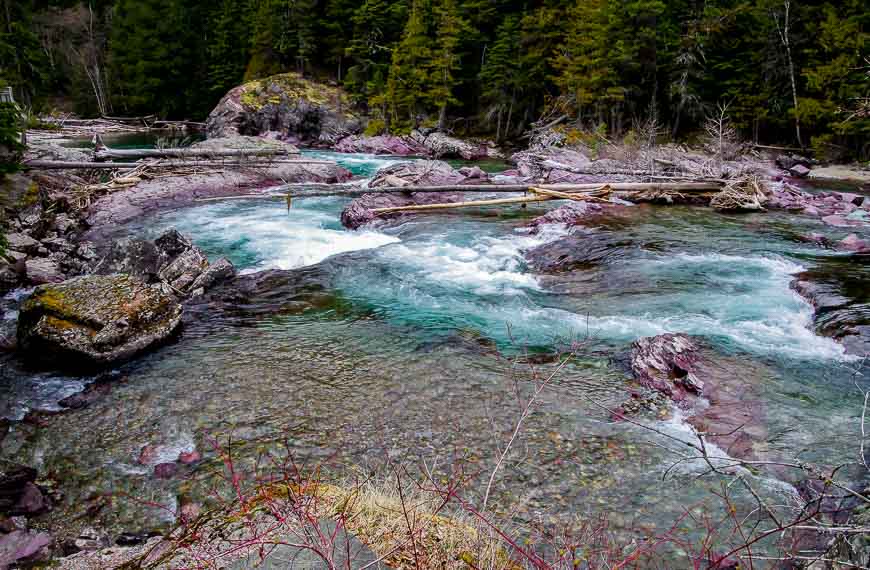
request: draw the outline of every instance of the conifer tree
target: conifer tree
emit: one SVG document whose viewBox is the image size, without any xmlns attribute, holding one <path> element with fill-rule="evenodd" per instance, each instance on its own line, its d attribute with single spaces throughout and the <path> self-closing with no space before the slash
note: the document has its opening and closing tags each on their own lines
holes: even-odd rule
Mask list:
<svg viewBox="0 0 870 570">
<path fill-rule="evenodd" d="M 387 84 L 386 97 L 391 110 L 392 118 L 402 125 L 415 124 L 424 110 L 431 81 L 430 73 L 433 51 L 427 23 L 430 19 L 430 12 L 427 0 L 413 0 L 401 42 L 394 48 Z"/>
<path fill-rule="evenodd" d="M 454 75 L 459 66 L 460 59 L 458 51 L 461 36 L 467 27 L 466 22 L 460 17 L 455 0 L 438 0 L 433 10 L 433 14 L 436 25 L 435 45 L 429 67 L 431 85 L 429 89 L 427 98 L 431 105 L 438 110 L 438 129 L 444 129 L 446 125 L 447 111 L 448 106 L 459 103 L 452 93 L 457 86 Z"/>
</svg>

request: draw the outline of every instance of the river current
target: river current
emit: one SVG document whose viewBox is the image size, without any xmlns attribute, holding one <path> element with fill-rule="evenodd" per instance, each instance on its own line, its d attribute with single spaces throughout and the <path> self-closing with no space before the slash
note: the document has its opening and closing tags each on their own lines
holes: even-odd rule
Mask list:
<svg viewBox="0 0 870 570">
<path fill-rule="evenodd" d="M 661 448 L 662 438 L 613 419 L 598 406 L 614 408 L 627 399 L 631 381 L 624 362 L 634 339 L 671 331 L 702 336 L 723 358 L 742 364 L 761 401 L 772 455 L 830 462 L 854 459 L 860 436 L 861 393 L 867 368 L 833 340 L 814 332 L 812 307 L 788 287 L 795 273 L 838 262 L 837 255 L 798 238 L 815 230 L 840 238 L 849 232 L 824 230 L 819 221 L 774 213 L 729 216 L 687 207 L 632 207 L 628 213 L 598 221 L 594 230 L 609 240 L 599 263 L 550 276 L 532 271 L 522 252 L 563 239 L 570 230 L 555 226 L 533 235 L 524 226 L 547 208 L 466 210 L 404 218 L 401 223 L 351 233 L 338 220 L 345 198 L 294 199 L 291 209 L 281 200 L 227 200 L 159 214 L 129 227 L 130 234 L 152 237 L 171 226 L 190 236 L 213 259 L 226 255 L 247 279 L 273 274 L 242 307 L 193 308 L 179 339 L 118 369 L 110 391 L 85 408 L 41 417 L 42 426 L 14 422 L 2 444 L 2 455 L 31 463 L 59 481 L 70 516 L 80 515 L 102 494 L 115 493 L 113 507 L 100 512 L 101 523 L 129 531 L 168 524 L 170 512 L 143 504 L 143 500 L 175 508 L 188 501 L 203 502 L 220 464 L 209 442 L 231 436 L 241 464 L 250 465 L 261 451 L 286 445 L 307 464 L 323 463 L 330 476 L 380 472 L 387 463 L 455 462 L 458 455 L 484 472 L 491 468 L 520 411 L 515 382 L 528 382 L 528 361 L 538 362 L 542 373 L 553 369 L 552 352 L 574 345 L 579 352 L 546 389 L 497 482 L 494 503 L 521 521 L 608 513 L 614 529 L 649 529 L 668 525 L 690 505 L 709 498 L 715 479 L 693 477 L 700 467 L 689 463 L 662 480 L 674 458 Z M 0 380 L 0 414 L 17 421 L 30 409 L 57 410 L 56 400 L 78 391 L 91 380 L 26 370 L 10 361 Z M 167 481 L 152 477 L 153 466 L 196 448 L 205 458 Z M 393 160 L 363 155 L 312 154 L 336 159 L 362 178 Z M 784 474 L 759 473 L 754 475 L 768 492 L 788 496 L 795 482 Z M 692 437 L 678 415 L 656 421 L 660 430 L 681 437 Z M 146 462 L 140 458 L 144 445 L 157 450 Z"/>
</svg>

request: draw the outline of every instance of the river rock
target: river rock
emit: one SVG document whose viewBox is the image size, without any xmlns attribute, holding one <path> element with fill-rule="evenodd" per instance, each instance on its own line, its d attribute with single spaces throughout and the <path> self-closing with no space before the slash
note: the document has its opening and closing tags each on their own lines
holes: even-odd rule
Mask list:
<svg viewBox="0 0 870 570">
<path fill-rule="evenodd" d="M 126 359 L 169 337 L 181 322 L 182 307 L 172 298 L 155 287 L 128 275 L 114 274 L 110 275 L 90 275 L 69 280 L 61 284 L 40 286 L 22 304 L 18 325 L 18 339 L 20 348 L 30 355 L 44 360 L 49 357 L 68 364 L 107 364 Z"/>
<path fill-rule="evenodd" d="M 36 254 L 41 244 L 35 239 L 26 234 L 16 232 L 14 233 L 10 233 L 5 235 L 7 246 L 9 249 L 31 254 Z"/>
<path fill-rule="evenodd" d="M 702 394 L 704 386 L 703 380 L 697 376 L 695 369 L 700 358 L 698 347 L 690 337 L 684 334 L 664 334 L 657 336 L 638 339 L 632 346 L 631 367 L 635 377 L 641 384 L 664 394 L 679 402 Z"/>
<path fill-rule="evenodd" d="M 544 227 L 551 225 L 557 225 L 574 226 L 590 221 L 599 216 L 614 212 L 625 206 L 614 204 L 604 204 L 593 202 L 576 202 L 570 201 L 565 204 L 549 211 L 543 215 L 536 218 L 529 223 L 529 226 L 535 234 Z"/>
<path fill-rule="evenodd" d="M 62 282 L 66 277 L 59 264 L 52 260 L 47 258 L 31 258 L 25 261 L 25 272 L 27 280 L 31 283 L 37 285 Z"/>
<path fill-rule="evenodd" d="M 17 563 L 30 562 L 46 557 L 45 551 L 52 541 L 50 534 L 34 531 L 16 530 L 10 533 L 0 536 L 0 568 L 5 569 Z"/>
<path fill-rule="evenodd" d="M 343 138 L 334 145 L 333 149 L 339 152 L 352 153 L 367 153 L 379 155 L 408 156 L 427 156 L 427 149 L 409 137 L 390 135 L 364 136 L 351 135 Z"/>
<path fill-rule="evenodd" d="M 810 170 L 808 167 L 801 164 L 797 164 L 788 169 L 788 172 L 793 176 L 800 178 L 804 178 L 810 174 Z"/>
<path fill-rule="evenodd" d="M 410 192 L 398 193 L 366 194 L 354 200 L 342 211 L 341 220 L 345 227 L 356 229 L 375 221 L 376 217 L 372 210 L 380 208 L 463 201 L 465 195 L 460 192 Z M 459 184 L 466 180 L 464 176 L 445 162 L 437 161 L 415 161 L 398 163 L 380 169 L 368 185 L 372 188 L 385 187 L 400 187 L 408 185 L 448 185 Z M 386 219 L 383 215 L 379 219 Z"/>
<path fill-rule="evenodd" d="M 309 143 L 334 144 L 347 135 L 357 133 L 361 130 L 361 121 L 352 111 L 352 106 L 345 93 L 339 88 L 309 80 L 296 73 L 285 73 L 246 83 L 229 91 L 208 116 L 206 127 L 209 139 L 237 135 L 257 135 L 273 131 L 287 137 Z"/>
<path fill-rule="evenodd" d="M 35 469 L 19 464 L 8 462 L 3 462 L 0 466 L 0 513 L 9 515 L 14 514 L 19 514 L 11 512 L 21 503 L 26 491 L 35 481 L 38 473 Z"/>
<path fill-rule="evenodd" d="M 790 285 L 793 290 L 811 303 L 814 309 L 814 319 L 816 330 L 821 334 L 832 337 L 843 345 L 847 353 L 862 356 L 870 355 L 870 300 L 861 286 L 856 287 L 848 268 L 843 266 L 845 262 L 838 260 L 827 260 L 814 269 L 797 274 Z M 844 294 L 844 289 L 852 290 L 850 295 Z"/>
<path fill-rule="evenodd" d="M 620 238 L 609 232 L 589 230 L 585 231 L 576 231 L 568 235 L 525 251 L 524 256 L 531 268 L 538 272 L 545 273 L 563 273 L 592 267 L 605 263 L 609 260 L 620 256 L 621 249 L 630 244 L 626 239 Z"/>
<path fill-rule="evenodd" d="M 93 271 L 100 274 L 126 273 L 135 276 L 149 283 L 164 283 L 172 294 L 183 296 L 212 286 L 216 283 L 235 274 L 235 269 L 229 260 L 222 258 L 214 266 L 210 265 L 204 253 L 187 238 L 179 233 L 176 229 L 170 228 L 153 241 L 130 239 L 116 240 L 110 244 L 107 251 L 96 264 Z"/>
</svg>

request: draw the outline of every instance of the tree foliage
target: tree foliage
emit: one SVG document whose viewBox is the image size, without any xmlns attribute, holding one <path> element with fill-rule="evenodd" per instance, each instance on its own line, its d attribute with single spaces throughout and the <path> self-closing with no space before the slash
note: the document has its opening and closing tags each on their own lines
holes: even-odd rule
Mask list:
<svg viewBox="0 0 870 570">
<path fill-rule="evenodd" d="M 864 0 L 523 0 L 90 0 L 84 13 L 94 14 L 85 33 L 59 47 L 56 31 L 48 34 L 51 18 L 63 23 L 76 0 L 0 0 L 0 74 L 26 104 L 59 94 L 101 92 L 87 84 L 101 62 L 109 63 L 101 108 L 201 118 L 226 91 L 243 80 L 291 70 L 343 84 L 353 98 L 386 128 L 400 130 L 422 123 L 516 137 L 533 122 L 557 110 L 579 126 L 620 132 L 644 117 L 652 107 L 674 137 L 701 130 L 704 119 L 720 101 L 729 101 L 733 122 L 745 138 L 795 144 L 798 124 L 810 139 L 866 155 L 869 124 L 864 107 L 868 94 L 868 11 Z M 86 53 L 88 64 L 77 73 L 57 62 L 54 53 Z"/>
</svg>

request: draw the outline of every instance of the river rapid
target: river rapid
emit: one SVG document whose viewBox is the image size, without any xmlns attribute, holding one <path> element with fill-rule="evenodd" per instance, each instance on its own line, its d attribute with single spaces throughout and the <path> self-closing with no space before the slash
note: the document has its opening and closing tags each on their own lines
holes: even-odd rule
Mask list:
<svg viewBox="0 0 870 570">
<path fill-rule="evenodd" d="M 714 477 L 695 477 L 702 466 L 689 462 L 662 479 L 675 457 L 661 447 L 666 439 L 613 419 L 603 408 L 618 408 L 633 388 L 625 360 L 634 339 L 671 331 L 699 335 L 724 359 L 738 365 L 763 407 L 769 456 L 832 463 L 854 459 L 860 439 L 861 402 L 867 367 L 832 339 L 815 333 L 812 307 L 788 287 L 794 275 L 808 269 L 845 267 L 856 282 L 866 284 L 867 271 L 842 262 L 841 256 L 798 238 L 815 230 L 840 239 L 849 232 L 822 228 L 818 221 L 773 212 L 729 217 L 701 208 L 639 206 L 595 224 L 608 245 L 596 264 L 549 276 L 531 270 L 522 252 L 563 239 L 569 230 L 555 225 L 533 235 L 524 226 L 547 207 L 466 210 L 404 218 L 400 223 L 351 233 L 338 222 L 345 198 L 295 199 L 290 210 L 283 200 L 230 200 L 156 214 L 127 228 L 130 234 L 152 237 L 171 226 L 190 236 L 212 258 L 229 256 L 249 285 L 240 295 L 224 289 L 189 307 L 179 339 L 114 371 L 110 391 L 84 408 L 20 423 L 28 410 L 57 411 L 57 400 L 79 391 L 92 380 L 24 369 L 16 360 L 2 363 L 0 414 L 13 421 L 0 449 L 1 455 L 31 464 L 58 483 L 65 497 L 51 524 L 65 526 L 111 493 L 114 503 L 96 514 L 101 526 L 131 531 L 164 527 L 182 503 L 209 504 L 208 492 L 222 466 L 211 442 L 231 440 L 240 465 L 250 467 L 261 452 L 287 447 L 306 465 L 323 464 L 328 478 L 383 473 L 390 462 L 416 470 L 423 461 L 490 472 L 523 407 L 516 394 L 528 392 L 531 361 L 545 375 L 554 369 L 553 353 L 574 346 L 578 355 L 556 375 L 529 419 L 498 477 L 493 504 L 520 522 L 607 514 L 614 529 L 626 532 L 666 528 L 688 508 L 704 512 L 718 509 L 708 492 L 718 484 Z M 371 156 L 310 153 L 337 160 L 363 178 L 393 160 Z M 196 449 L 204 458 L 169 479 L 155 479 L 152 467 Z M 796 482 L 788 474 L 763 471 L 753 475 L 766 493 L 787 498 Z M 678 415 L 649 419 L 662 431 L 678 437 L 693 437 Z M 467 490 L 479 498 L 481 484 Z"/>
</svg>

